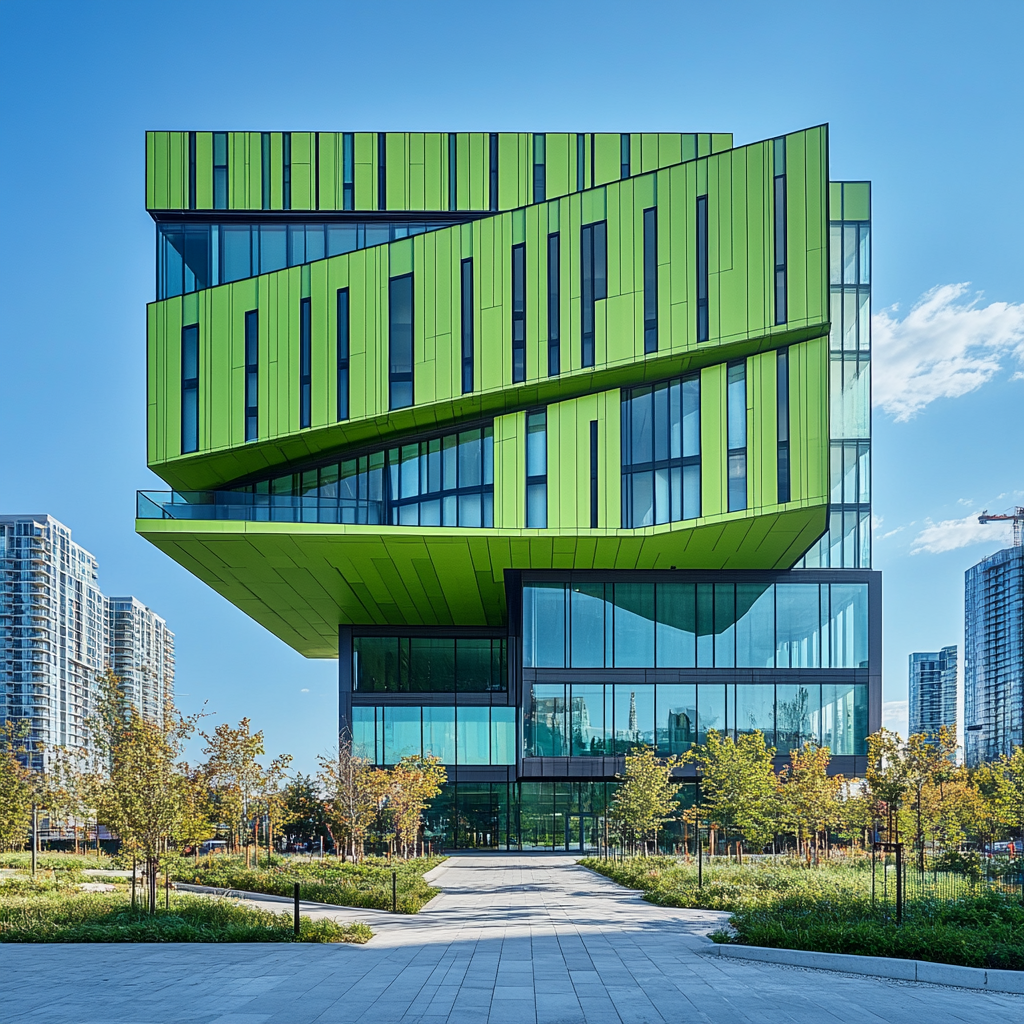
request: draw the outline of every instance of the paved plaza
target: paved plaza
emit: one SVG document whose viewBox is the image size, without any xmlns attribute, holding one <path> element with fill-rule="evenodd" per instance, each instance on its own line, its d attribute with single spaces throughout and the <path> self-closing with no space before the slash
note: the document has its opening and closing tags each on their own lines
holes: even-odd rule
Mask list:
<svg viewBox="0 0 1024 1024">
<path fill-rule="evenodd" d="M 659 908 L 578 866 L 568 855 L 463 854 L 451 858 L 435 875 L 444 892 L 414 918 L 343 911 L 344 919 L 364 919 L 377 933 L 368 946 L 288 944 L 134 945 L 0 945 L 0 995 L 4 1024 L 44 1021 L 48 1024 L 243 1024 L 370 1021 L 374 1024 L 635 1024 L 650 1022 L 759 1022 L 985 1022 L 1024 1019 L 1024 997 L 896 982 L 703 956 L 707 932 L 728 915 L 713 912 Z"/>
</svg>

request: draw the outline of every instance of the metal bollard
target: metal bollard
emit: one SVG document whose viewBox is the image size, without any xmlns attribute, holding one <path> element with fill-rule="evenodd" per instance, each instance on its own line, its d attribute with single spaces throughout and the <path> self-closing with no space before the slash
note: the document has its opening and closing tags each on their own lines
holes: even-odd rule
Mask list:
<svg viewBox="0 0 1024 1024">
<path fill-rule="evenodd" d="M 392 871 L 392 912 L 397 914 L 397 872 L 394 868 Z"/>
<path fill-rule="evenodd" d="M 300 883 L 294 883 L 294 913 L 293 918 L 294 934 L 297 938 L 300 933 Z"/>
</svg>

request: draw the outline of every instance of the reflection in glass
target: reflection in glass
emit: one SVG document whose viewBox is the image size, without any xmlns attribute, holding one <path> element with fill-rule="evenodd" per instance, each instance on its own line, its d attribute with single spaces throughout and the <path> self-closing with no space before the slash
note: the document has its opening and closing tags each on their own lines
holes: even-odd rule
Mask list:
<svg viewBox="0 0 1024 1024">
<path fill-rule="evenodd" d="M 706 684 L 702 683 L 698 689 L 698 728 L 697 741 L 700 745 L 706 742 L 708 731 L 713 729 L 724 735 L 727 726 L 726 717 L 725 684 Z"/>
<path fill-rule="evenodd" d="M 566 616 L 565 587 L 564 583 L 532 583 L 523 590 L 523 658 L 525 667 L 565 667 L 565 620 Z"/>
<path fill-rule="evenodd" d="M 606 754 L 605 687 L 595 684 L 574 684 L 571 689 L 571 695 L 569 707 L 571 744 L 571 754 L 575 756 L 593 756 Z"/>
<path fill-rule="evenodd" d="M 376 763 L 375 736 L 375 708 L 355 706 L 352 710 L 352 736 L 353 754 L 357 757 L 364 758 L 372 763 Z"/>
<path fill-rule="evenodd" d="M 456 763 L 464 765 L 484 765 L 490 763 L 489 708 L 458 706 L 456 710 Z"/>
<path fill-rule="evenodd" d="M 388 764 L 396 763 L 402 758 L 408 756 L 417 756 L 421 754 L 421 708 L 415 707 L 384 706 L 384 762 Z"/>
<path fill-rule="evenodd" d="M 776 665 L 781 668 L 816 668 L 821 666 L 819 588 L 818 584 L 793 584 L 779 583 L 776 587 Z"/>
<path fill-rule="evenodd" d="M 456 764 L 455 723 L 455 708 L 450 706 L 441 707 L 423 706 L 423 754 L 437 756 L 444 764 Z"/>
<path fill-rule="evenodd" d="M 831 597 L 830 636 L 833 668 L 868 668 L 868 655 L 867 584 L 831 584 Z"/>
<path fill-rule="evenodd" d="M 410 684 L 408 689 L 413 692 L 446 692 L 454 689 L 453 683 L 455 671 L 455 640 L 445 638 L 427 638 L 415 637 L 410 639 Z"/>
<path fill-rule="evenodd" d="M 656 710 L 657 714 L 656 731 L 657 752 L 661 756 L 685 753 L 697 740 L 697 701 L 696 686 L 689 684 L 661 684 L 656 687 Z"/>
<path fill-rule="evenodd" d="M 735 688 L 735 713 L 734 718 L 736 735 L 747 734 L 759 731 L 763 734 L 768 745 L 773 745 L 775 736 L 775 687 L 770 684 L 737 684 Z"/>
<path fill-rule="evenodd" d="M 615 650 L 615 667 L 645 667 L 654 665 L 654 584 L 614 584 L 615 614 L 614 618 Z"/>
<path fill-rule="evenodd" d="M 516 709 L 512 707 L 492 706 L 490 710 L 491 738 L 490 763 L 497 765 L 510 765 L 515 764 L 516 736 L 515 724 L 516 718 Z"/>
<path fill-rule="evenodd" d="M 820 687 L 816 684 L 778 684 L 777 689 L 777 709 L 778 731 L 777 746 L 780 754 L 785 754 L 792 750 L 801 748 L 806 741 L 817 745 L 820 741 L 821 702 Z"/>
<path fill-rule="evenodd" d="M 525 751 L 528 756 L 568 756 L 569 748 L 565 718 L 565 687 L 560 684 L 535 684 L 530 689 L 530 693 L 524 708 L 524 741 Z"/>
<path fill-rule="evenodd" d="M 604 633 L 605 615 L 605 584 L 575 584 L 570 591 L 571 613 L 571 666 L 576 667 L 604 667 L 605 641 Z"/>
<path fill-rule="evenodd" d="M 656 646 L 658 667 L 694 667 L 696 663 L 696 613 L 694 584 L 682 583 L 657 584 L 657 613 Z"/>
<path fill-rule="evenodd" d="M 735 629 L 736 613 L 734 584 L 714 584 L 715 667 L 733 667 L 735 663 Z"/>
<path fill-rule="evenodd" d="M 714 663 L 714 641 L 713 584 L 696 584 L 697 667 L 712 667 Z"/>
<path fill-rule="evenodd" d="M 654 686 L 650 684 L 620 684 L 615 686 L 614 703 L 615 725 L 615 753 L 624 754 L 634 747 L 643 744 L 654 745 Z"/>
<path fill-rule="evenodd" d="M 834 755 L 849 755 L 860 753 L 856 724 L 855 706 L 857 693 L 864 692 L 866 701 L 866 686 L 859 684 L 822 684 L 822 745 L 827 746 Z"/>
<path fill-rule="evenodd" d="M 736 584 L 736 667 L 772 667 L 774 663 L 775 646 L 774 639 L 774 588 L 769 584 Z"/>
</svg>

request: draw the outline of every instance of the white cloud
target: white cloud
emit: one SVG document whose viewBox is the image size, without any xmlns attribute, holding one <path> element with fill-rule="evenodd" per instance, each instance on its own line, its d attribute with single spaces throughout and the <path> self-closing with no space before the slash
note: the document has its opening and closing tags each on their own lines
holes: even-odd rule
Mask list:
<svg viewBox="0 0 1024 1024">
<path fill-rule="evenodd" d="M 978 543 L 986 543 L 990 545 L 1008 546 L 1012 541 L 1012 530 L 1008 523 L 980 524 L 977 511 L 961 519 L 946 520 L 936 524 L 926 520 L 928 524 L 912 541 L 911 554 L 926 553 L 942 553 Z"/>
<path fill-rule="evenodd" d="M 968 291 L 968 283 L 940 285 L 924 294 L 905 317 L 899 320 L 897 304 L 873 315 L 873 403 L 902 422 L 910 419 L 931 402 L 942 397 L 956 398 L 978 389 L 1001 370 L 1001 359 L 1010 354 L 1024 361 L 1024 303 L 994 302 L 982 307 L 980 292 L 971 299 L 961 299 Z M 1013 379 L 1024 377 L 1020 372 Z"/>
<path fill-rule="evenodd" d="M 882 726 L 905 737 L 909 734 L 909 713 L 907 700 L 899 700 L 897 701 L 884 701 L 882 711 Z"/>
<path fill-rule="evenodd" d="M 310 692 L 308 688 L 303 688 L 299 691 L 302 693 L 308 693 Z"/>
</svg>

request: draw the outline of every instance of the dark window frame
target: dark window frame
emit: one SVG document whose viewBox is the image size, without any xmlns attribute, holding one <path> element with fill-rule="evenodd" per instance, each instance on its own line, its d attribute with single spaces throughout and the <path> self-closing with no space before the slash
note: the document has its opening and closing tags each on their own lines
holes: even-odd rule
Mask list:
<svg viewBox="0 0 1024 1024">
<path fill-rule="evenodd" d="M 337 289 L 336 298 L 336 359 L 337 381 L 337 421 L 344 421 L 350 419 L 350 298 L 349 287 Z"/>
<path fill-rule="evenodd" d="M 748 377 L 745 359 L 728 362 L 726 371 L 727 459 L 727 512 L 747 511 L 749 480 L 747 458 L 749 439 L 747 432 L 747 415 Z M 743 446 L 733 446 L 732 425 L 729 419 L 731 408 L 729 390 L 735 382 L 732 378 L 738 370 L 742 370 L 743 400 L 742 414 Z M 734 493 L 733 480 L 733 469 L 742 466 L 742 497 L 738 493 L 738 487 Z"/>
<path fill-rule="evenodd" d="M 631 175 L 631 139 L 629 133 L 620 133 L 620 180 L 627 180 Z"/>
<path fill-rule="evenodd" d="M 697 313 L 696 326 L 698 343 L 710 340 L 709 295 L 708 208 L 708 195 L 697 196 L 696 215 L 696 241 Z"/>
<path fill-rule="evenodd" d="M 657 206 L 643 210 L 643 307 L 644 329 L 644 354 L 656 353 L 658 349 L 658 332 L 657 255 Z"/>
<path fill-rule="evenodd" d="M 342 209 L 347 211 L 355 209 L 354 182 L 354 133 L 343 133 L 342 140 Z"/>
<path fill-rule="evenodd" d="M 511 378 L 513 384 L 522 383 L 526 381 L 526 249 L 525 242 L 512 245 L 511 258 Z"/>
<path fill-rule="evenodd" d="M 258 397 L 259 385 L 258 381 L 259 345 L 258 310 L 246 311 L 244 318 L 245 376 L 245 442 L 258 439 Z"/>
<path fill-rule="evenodd" d="M 581 367 L 594 367 L 596 358 L 596 339 L 597 301 L 607 299 L 607 221 L 603 220 L 581 226 Z"/>
<path fill-rule="evenodd" d="M 777 410 L 777 500 L 780 504 L 791 501 L 790 427 L 789 376 L 789 347 L 777 350 L 776 382 Z"/>
<path fill-rule="evenodd" d="M 586 187 L 586 137 L 584 133 L 576 133 L 577 162 L 576 185 L 576 191 L 583 191 Z"/>
<path fill-rule="evenodd" d="M 457 160 L 457 133 L 448 133 L 448 208 L 450 212 L 458 209 Z"/>
<path fill-rule="evenodd" d="M 526 528 L 547 529 L 547 505 L 548 501 L 547 484 L 547 407 L 540 409 L 527 411 L 525 421 L 526 453 L 526 497 L 525 518 Z M 529 470 L 531 426 L 535 424 L 537 420 L 542 420 L 542 429 L 534 432 L 543 434 L 544 458 L 544 474 L 530 474 Z M 544 493 L 544 514 L 542 523 L 532 522 L 530 514 L 531 504 L 530 500 L 531 492 L 537 487 L 543 487 Z"/>
<path fill-rule="evenodd" d="M 271 133 L 264 131 L 261 135 L 261 209 L 266 210 L 271 209 L 271 153 L 272 149 L 271 138 Z"/>
<path fill-rule="evenodd" d="M 387 143 L 386 132 L 377 132 L 377 167 L 378 187 L 377 210 L 387 210 L 387 172 L 386 153 Z"/>
<path fill-rule="evenodd" d="M 498 211 L 499 193 L 499 140 L 498 133 L 489 133 L 489 210 Z"/>
<path fill-rule="evenodd" d="M 188 209 L 195 210 L 197 201 L 197 155 L 196 132 L 191 130 L 188 134 Z"/>
<path fill-rule="evenodd" d="M 291 182 L 291 132 L 282 132 L 282 208 L 289 211 L 292 207 Z"/>
<path fill-rule="evenodd" d="M 199 323 L 182 326 L 181 332 L 181 454 L 189 454 L 199 451 L 199 426 L 200 334 Z M 195 365 L 195 376 L 187 377 L 186 372 L 190 361 Z M 187 346 L 194 345 L 194 351 L 190 353 Z M 192 409 L 186 409 L 190 404 Z"/>
<path fill-rule="evenodd" d="M 590 527 L 594 529 L 598 528 L 599 482 L 598 421 L 593 419 L 590 423 Z"/>
<path fill-rule="evenodd" d="M 533 202 L 536 203 L 545 201 L 546 195 L 546 135 L 542 133 L 534 133 L 533 138 Z"/>
<path fill-rule="evenodd" d="M 300 429 L 311 427 L 311 363 L 312 359 L 311 344 L 311 298 L 301 298 L 300 305 Z"/>
<path fill-rule="evenodd" d="M 213 209 L 218 210 L 226 210 L 229 206 L 228 141 L 228 136 L 226 132 L 213 132 Z M 223 148 L 223 162 L 218 162 L 218 148 Z"/>
<path fill-rule="evenodd" d="M 460 266 L 460 314 L 462 394 L 472 393 L 474 387 L 474 344 L 473 315 L 474 307 L 473 284 L 473 259 L 469 257 L 462 260 Z"/>
<path fill-rule="evenodd" d="M 560 301 L 560 232 L 553 232 L 548 235 L 547 256 L 547 309 L 548 331 L 548 376 L 556 376 L 560 374 L 560 318 L 561 314 Z"/>
<path fill-rule="evenodd" d="M 414 377 L 415 357 L 415 300 L 414 277 L 412 273 L 389 278 L 389 409 L 411 408 L 415 403 Z M 396 370 L 394 339 L 396 327 L 408 327 L 408 370 Z M 398 324 L 394 318 L 396 304 L 395 299 L 396 288 L 409 288 L 408 301 L 409 325 Z M 409 402 L 395 405 L 395 393 L 396 385 L 404 386 L 408 384 Z"/>
<path fill-rule="evenodd" d="M 786 139 L 782 137 L 774 141 L 773 219 L 774 285 L 775 325 L 782 325 L 788 323 L 787 236 L 786 154 Z"/>
</svg>

